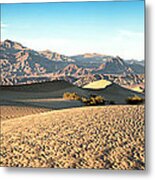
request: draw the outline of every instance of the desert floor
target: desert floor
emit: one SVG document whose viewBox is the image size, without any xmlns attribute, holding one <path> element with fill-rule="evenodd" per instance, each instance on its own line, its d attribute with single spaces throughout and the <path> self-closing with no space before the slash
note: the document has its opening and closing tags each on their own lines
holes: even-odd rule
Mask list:
<svg viewBox="0 0 155 180">
<path fill-rule="evenodd" d="M 20 106 L 6 105 L 2 105 L 4 106 L 0 106 L 0 113 L 1 111 L 0 116 L 1 122 L 5 120 L 14 119 L 12 118 L 17 118 L 29 115 L 36 114 L 44 112 L 50 111 L 50 109 L 44 108 L 33 107 L 32 109 L 32 107 L 24 106 Z"/>
<path fill-rule="evenodd" d="M 145 169 L 144 131 L 144 105 L 123 105 L 103 106 L 89 107 L 73 108 L 61 110 L 52 110 L 45 108 L 38 108 L 10 106 L 6 104 L 5 106 L 1 106 L 1 153 L 0 164 L 1 166 L 22 167 L 40 167 L 63 168 L 90 168 L 113 169 Z"/>
</svg>

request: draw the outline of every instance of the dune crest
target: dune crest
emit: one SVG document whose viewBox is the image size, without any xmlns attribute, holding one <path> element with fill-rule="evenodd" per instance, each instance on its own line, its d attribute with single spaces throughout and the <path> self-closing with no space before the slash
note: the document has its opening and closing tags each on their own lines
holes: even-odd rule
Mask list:
<svg viewBox="0 0 155 180">
<path fill-rule="evenodd" d="M 90 89 L 102 89 L 106 87 L 111 84 L 113 84 L 109 81 L 104 79 L 96 81 L 95 81 L 88 84 L 84 86 L 83 87 L 83 88 Z"/>
</svg>

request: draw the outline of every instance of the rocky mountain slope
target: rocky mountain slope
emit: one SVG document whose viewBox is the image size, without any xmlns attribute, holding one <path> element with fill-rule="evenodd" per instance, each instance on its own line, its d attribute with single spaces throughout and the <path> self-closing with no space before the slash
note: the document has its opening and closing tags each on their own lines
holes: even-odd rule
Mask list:
<svg viewBox="0 0 155 180">
<path fill-rule="evenodd" d="M 52 52 L 48 50 L 42 51 L 36 51 L 32 49 L 28 48 L 17 42 L 14 42 L 10 40 L 6 40 L 0 43 L 0 58 L 1 80 L 1 84 L 4 85 L 27 84 L 30 84 L 35 82 L 39 82 L 55 80 L 65 80 L 71 83 L 79 86 L 83 86 L 93 81 L 102 79 L 106 78 L 109 80 L 121 85 L 128 87 L 133 86 L 139 84 L 144 85 L 144 62 L 142 61 L 131 60 L 125 61 L 121 57 L 116 57 L 94 53 L 89 53 L 81 55 L 71 57 Z"/>
<path fill-rule="evenodd" d="M 71 58 L 63 55 L 60 55 L 56 53 L 48 52 L 50 51 L 38 52 L 33 50 L 25 47 L 19 43 L 8 40 L 3 41 L 5 42 L 1 42 L 0 49 L 0 57 L 1 77 L 1 83 L 4 84 L 14 84 L 18 83 L 18 79 L 21 78 L 25 78 L 29 77 L 30 78 L 45 75 L 46 77 L 48 73 L 55 72 L 59 69 L 63 68 L 67 65 L 72 61 Z"/>
</svg>

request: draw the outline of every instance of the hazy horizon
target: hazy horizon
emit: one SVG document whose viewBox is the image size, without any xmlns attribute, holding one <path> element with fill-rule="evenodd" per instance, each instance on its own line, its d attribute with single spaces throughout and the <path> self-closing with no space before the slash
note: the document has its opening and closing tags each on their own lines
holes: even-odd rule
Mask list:
<svg viewBox="0 0 155 180">
<path fill-rule="evenodd" d="M 87 53 L 95 53 L 115 56 L 119 56 L 125 59 L 131 59 L 144 60 L 144 1 L 127 1 L 123 2 L 90 2 L 58 3 L 44 3 L 10 4 L 1 4 L 2 13 L 1 17 L 2 41 L 9 39 L 20 43 L 35 50 L 44 50 L 48 49 L 55 52 L 69 56 Z"/>
</svg>

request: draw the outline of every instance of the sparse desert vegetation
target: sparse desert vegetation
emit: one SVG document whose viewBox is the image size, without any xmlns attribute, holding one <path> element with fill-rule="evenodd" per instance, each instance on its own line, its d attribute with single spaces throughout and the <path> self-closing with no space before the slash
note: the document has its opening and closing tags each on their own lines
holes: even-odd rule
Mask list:
<svg viewBox="0 0 155 180">
<path fill-rule="evenodd" d="M 120 105 L 116 106 L 103 106 L 91 107 L 75 108 L 64 110 L 60 110 L 31 115 L 23 117 L 16 118 L 1 122 L 1 154 L 0 162 L 1 166 L 14 167 L 40 167 L 63 168 L 86 168 L 121 169 L 145 169 L 144 131 L 144 105 Z"/>
<path fill-rule="evenodd" d="M 64 92 L 63 98 L 67 100 L 76 100 L 80 101 L 86 105 L 104 105 L 106 101 L 105 101 L 104 97 L 95 95 L 90 95 L 90 97 L 84 97 L 79 95 L 75 92 L 66 92 L 65 94 Z"/>
<path fill-rule="evenodd" d="M 89 96 L 91 97 L 86 97 L 78 95 L 76 92 L 71 92 L 73 93 L 69 92 L 65 92 L 67 93 L 64 93 L 63 98 L 69 100 L 74 100 L 78 101 L 76 100 L 80 101 L 86 105 L 91 106 L 100 105 L 104 105 L 106 101 L 102 96 L 92 95 Z"/>
<path fill-rule="evenodd" d="M 140 96 L 134 95 L 136 96 L 128 97 L 126 100 L 127 104 L 132 104 L 130 105 L 136 104 L 140 104 L 144 103 L 144 98 L 138 97 Z"/>
<path fill-rule="evenodd" d="M 106 101 L 105 100 L 102 96 L 91 95 L 90 98 L 83 97 L 82 96 L 81 101 L 87 105 L 104 105 Z"/>
<path fill-rule="evenodd" d="M 63 98 L 69 100 L 81 100 L 81 97 L 75 92 L 70 93 L 72 92 L 66 92 L 65 94 L 64 92 Z"/>
</svg>

